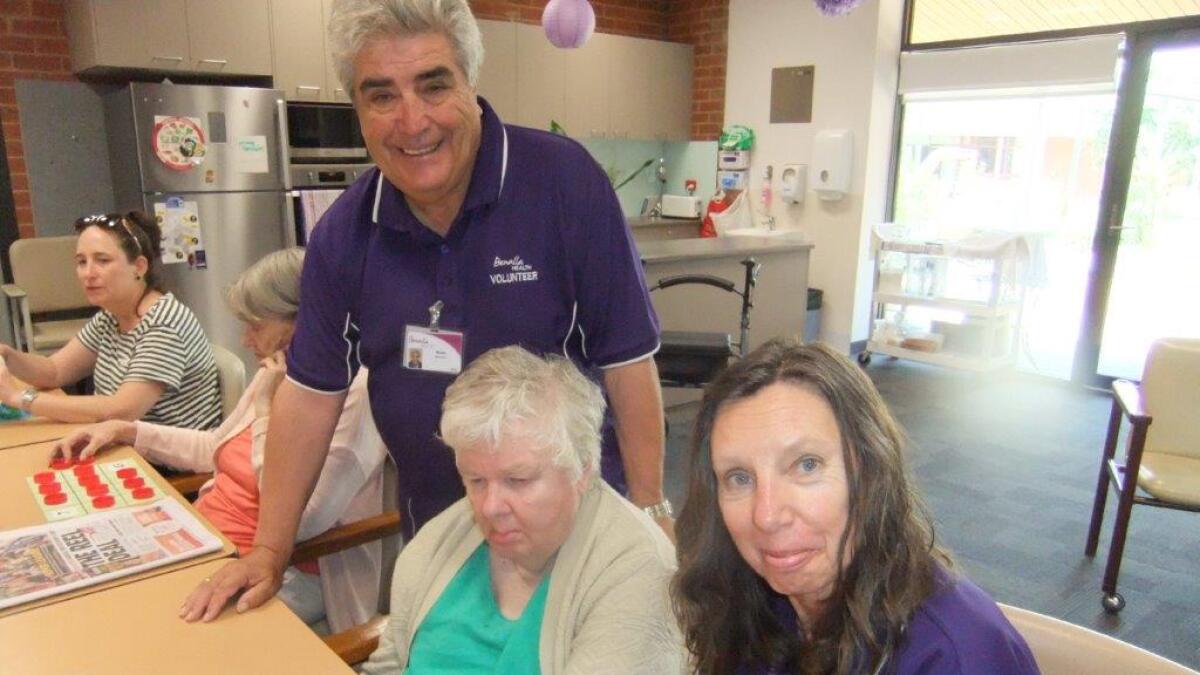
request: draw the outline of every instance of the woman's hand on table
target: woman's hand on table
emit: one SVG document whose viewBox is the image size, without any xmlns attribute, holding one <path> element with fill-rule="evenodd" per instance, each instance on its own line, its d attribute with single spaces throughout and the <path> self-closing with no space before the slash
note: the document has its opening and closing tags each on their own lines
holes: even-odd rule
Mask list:
<svg viewBox="0 0 1200 675">
<path fill-rule="evenodd" d="M 75 431 L 56 442 L 53 448 L 52 459 L 57 457 L 70 458 L 76 454 L 80 460 L 88 459 L 107 446 L 117 443 L 132 444 L 136 437 L 136 428 L 134 423 L 122 420 L 109 420 L 84 427 Z"/>
<path fill-rule="evenodd" d="M 244 590 L 237 602 L 236 611 L 241 613 L 262 605 L 276 594 L 281 586 L 283 572 L 288 561 L 276 552 L 257 544 L 247 555 L 229 563 L 198 585 L 186 599 L 179 613 L 180 618 L 188 622 L 202 621 L 209 622 L 219 615 L 229 600 L 239 592 Z"/>
<path fill-rule="evenodd" d="M 256 416 L 261 418 L 269 415 L 274 394 L 286 374 L 286 364 L 284 352 L 279 351 L 261 360 L 260 364 L 265 371 L 263 384 L 256 394 L 254 402 Z"/>
</svg>

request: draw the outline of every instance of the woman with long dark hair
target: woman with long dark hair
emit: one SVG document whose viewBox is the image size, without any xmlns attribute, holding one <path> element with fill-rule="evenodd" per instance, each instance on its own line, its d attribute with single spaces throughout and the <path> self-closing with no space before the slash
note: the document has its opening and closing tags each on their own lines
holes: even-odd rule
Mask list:
<svg viewBox="0 0 1200 675">
<path fill-rule="evenodd" d="M 676 528 L 680 567 L 672 585 L 673 598 L 696 673 L 1037 673 L 1037 666 L 1024 641 L 983 591 L 956 572 L 948 554 L 935 543 L 932 525 L 909 476 L 903 456 L 904 436 L 872 384 L 853 362 L 822 345 L 776 339 L 726 370 L 706 391 L 693 438 L 688 494 Z"/>
</svg>

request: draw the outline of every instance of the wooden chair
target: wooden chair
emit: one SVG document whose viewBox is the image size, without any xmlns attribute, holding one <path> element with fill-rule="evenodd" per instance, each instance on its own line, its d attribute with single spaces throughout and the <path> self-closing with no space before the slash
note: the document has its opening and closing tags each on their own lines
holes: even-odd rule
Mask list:
<svg viewBox="0 0 1200 675">
<path fill-rule="evenodd" d="M 1132 507 L 1137 504 L 1200 512 L 1200 355 L 1200 339 L 1161 339 L 1153 344 L 1147 357 L 1141 386 L 1120 379 L 1112 384 L 1114 399 L 1101 461 L 1085 554 L 1092 557 L 1096 553 L 1110 482 L 1119 495 L 1115 522 L 1102 585 L 1102 606 L 1110 613 L 1120 612 L 1126 602 L 1116 588 Z M 1123 417 L 1129 420 L 1131 428 L 1123 462 L 1114 457 Z"/>
<path fill-rule="evenodd" d="M 402 517 L 398 509 L 398 490 L 395 466 L 389 456 L 384 465 L 383 491 L 385 504 L 381 514 L 333 528 L 320 535 L 296 545 L 289 561 L 291 565 L 314 561 L 324 556 L 377 540 L 382 540 L 381 576 L 378 603 L 378 613 L 364 624 L 321 638 L 348 666 L 364 662 L 377 647 L 382 632 L 386 626 L 390 603 L 392 573 L 401 547 Z"/>
<path fill-rule="evenodd" d="M 1136 646 L 1086 628 L 1028 610 L 1000 604 L 1001 610 L 1026 641 L 1032 652 L 1043 675 L 1075 675 L 1081 673 L 1136 673 L 1140 675 L 1196 675 L 1195 671 Z"/>
<path fill-rule="evenodd" d="M 20 239 L 12 244 L 9 251 L 14 283 L 1 286 L 8 302 L 16 347 L 23 351 L 47 355 L 59 349 L 78 333 L 98 309 L 89 303 L 74 272 L 74 259 L 77 237 L 72 236 Z"/>
<path fill-rule="evenodd" d="M 241 359 L 228 350 L 213 343 L 211 347 L 213 353 L 218 375 L 218 381 L 222 412 L 222 419 L 229 418 L 245 390 L 246 382 L 245 367 Z M 200 489 L 212 476 L 212 472 L 198 473 L 187 472 L 169 475 L 167 479 L 176 490 L 189 499 L 193 499 Z"/>
</svg>

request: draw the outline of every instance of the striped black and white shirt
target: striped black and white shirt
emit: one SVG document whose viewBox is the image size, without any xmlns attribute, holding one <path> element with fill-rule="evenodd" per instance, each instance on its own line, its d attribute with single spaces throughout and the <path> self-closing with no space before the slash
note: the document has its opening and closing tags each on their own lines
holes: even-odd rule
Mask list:
<svg viewBox="0 0 1200 675">
<path fill-rule="evenodd" d="M 93 372 L 96 395 L 113 395 L 125 381 L 146 381 L 162 383 L 167 389 L 141 421 L 177 427 L 204 430 L 216 427 L 221 420 L 221 412 L 217 370 L 209 341 L 192 311 L 168 293 L 158 299 L 131 332 L 121 333 L 116 317 L 108 311 L 98 312 L 78 334 L 79 342 L 98 355 Z"/>
</svg>

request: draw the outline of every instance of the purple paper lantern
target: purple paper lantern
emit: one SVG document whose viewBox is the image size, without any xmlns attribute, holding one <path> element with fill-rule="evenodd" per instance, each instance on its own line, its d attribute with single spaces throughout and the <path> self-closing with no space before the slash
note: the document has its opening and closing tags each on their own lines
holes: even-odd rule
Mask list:
<svg viewBox="0 0 1200 675">
<path fill-rule="evenodd" d="M 542 24 L 546 35 L 550 42 L 559 48 L 579 48 L 590 38 L 595 28 L 595 13 L 588 0 L 550 0 L 543 11 Z"/>
<path fill-rule="evenodd" d="M 862 2 L 862 0 L 814 0 L 818 10 L 823 14 L 830 16 L 835 16 L 847 14 Z"/>
</svg>

